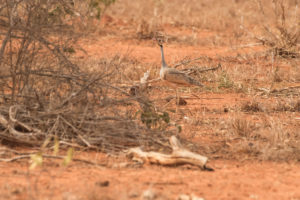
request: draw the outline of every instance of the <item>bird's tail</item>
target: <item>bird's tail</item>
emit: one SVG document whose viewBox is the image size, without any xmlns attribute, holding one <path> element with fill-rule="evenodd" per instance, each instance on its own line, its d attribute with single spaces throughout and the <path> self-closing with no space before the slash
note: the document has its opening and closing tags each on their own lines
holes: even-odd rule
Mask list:
<svg viewBox="0 0 300 200">
<path fill-rule="evenodd" d="M 189 83 L 192 85 L 194 85 L 202 87 L 205 86 L 198 81 L 191 77 L 189 77 Z"/>
</svg>

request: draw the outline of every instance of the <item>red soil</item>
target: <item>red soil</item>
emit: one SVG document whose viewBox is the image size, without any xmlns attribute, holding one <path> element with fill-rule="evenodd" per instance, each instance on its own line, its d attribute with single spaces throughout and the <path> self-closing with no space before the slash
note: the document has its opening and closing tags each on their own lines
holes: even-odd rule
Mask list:
<svg viewBox="0 0 300 200">
<path fill-rule="evenodd" d="M 216 170 L 212 172 L 202 171 L 191 166 L 173 167 L 175 168 L 147 165 L 139 168 L 135 167 L 113 167 L 121 166 L 129 160 L 114 160 L 106 157 L 102 154 L 91 152 L 78 153 L 74 157 L 102 163 L 108 163 L 108 167 L 97 167 L 75 162 L 66 167 L 61 166 L 59 162 L 47 159 L 43 165 L 33 170 L 28 170 L 29 164 L 26 160 L 8 163 L 0 162 L 0 199 L 65 199 L 69 200 L 86 199 L 140 199 L 143 191 L 150 189 L 155 193 L 158 199 L 176 199 L 180 194 L 194 195 L 208 199 L 260 199 L 265 200 L 300 199 L 300 163 L 284 163 L 260 161 L 211 160 L 209 164 Z M 75 56 L 82 59 L 93 58 L 108 58 L 118 54 L 128 56 L 129 59 L 134 59 L 144 63 L 151 63 L 159 66 L 160 60 L 159 50 L 153 41 L 139 41 L 134 39 L 122 40 L 113 36 L 107 36 L 94 39 L 86 39 L 80 43 L 88 53 L 79 53 Z M 191 46 L 180 44 L 167 44 L 166 53 L 169 63 L 187 57 L 198 57 L 202 55 L 214 57 L 218 55 L 226 56 L 240 53 L 229 47 L 211 47 Z M 205 93 L 201 95 L 201 100 L 188 100 L 188 107 L 183 107 L 184 111 L 206 107 L 210 110 L 222 111 L 226 107 L 233 107 L 248 99 L 240 94 L 217 94 Z M 243 52 L 260 51 L 261 47 L 238 50 Z M 211 35 L 209 33 L 199 33 L 202 37 Z"/>
<path fill-rule="evenodd" d="M 0 163 L 0 199 L 140 199 L 144 191 L 150 189 L 155 193 L 158 199 L 176 199 L 180 194 L 194 195 L 208 199 L 300 199 L 300 181 L 300 165 L 296 163 L 254 162 L 220 161 L 213 161 L 209 164 L 216 170 L 213 172 L 202 171 L 196 168 L 185 166 L 173 168 L 167 167 L 145 165 L 141 168 L 131 167 L 117 167 L 124 165 L 124 162 L 119 161 L 111 163 L 111 168 L 89 166 L 85 164 L 73 163 L 67 167 L 60 166 L 60 163 L 47 160 L 43 166 L 30 171 L 27 162 L 4 163 Z M 100 162 L 100 163 L 107 162 L 109 159 L 100 154 L 96 154 L 92 153 L 78 153 L 77 157 Z"/>
</svg>

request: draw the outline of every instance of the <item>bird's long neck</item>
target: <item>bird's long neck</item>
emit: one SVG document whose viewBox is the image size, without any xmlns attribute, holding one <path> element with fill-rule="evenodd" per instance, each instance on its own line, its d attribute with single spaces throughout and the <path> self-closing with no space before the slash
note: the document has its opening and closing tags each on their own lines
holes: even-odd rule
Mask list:
<svg viewBox="0 0 300 200">
<path fill-rule="evenodd" d="M 163 46 L 162 45 L 160 46 L 161 50 L 162 64 L 163 69 L 164 68 L 167 67 L 164 56 Z"/>
</svg>

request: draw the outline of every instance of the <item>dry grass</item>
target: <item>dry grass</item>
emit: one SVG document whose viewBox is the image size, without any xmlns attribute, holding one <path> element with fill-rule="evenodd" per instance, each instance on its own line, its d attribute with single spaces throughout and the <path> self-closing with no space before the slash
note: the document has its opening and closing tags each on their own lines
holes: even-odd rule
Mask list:
<svg viewBox="0 0 300 200">
<path fill-rule="evenodd" d="M 0 77 L 1 92 L 0 97 L 0 118 L 1 142 L 13 145 L 19 144 L 34 146 L 41 146 L 44 142 L 49 140 L 53 146 L 54 138 L 58 138 L 61 143 L 68 146 L 73 146 L 100 150 L 106 152 L 114 152 L 123 150 L 133 146 L 142 146 L 147 149 L 155 148 L 160 149 L 169 149 L 167 142 L 171 131 L 164 130 L 169 126 L 167 111 L 160 116 L 145 92 L 135 96 L 131 96 L 128 91 L 134 79 L 138 79 L 144 70 L 136 70 L 140 68 L 139 63 L 120 56 L 116 56 L 110 59 L 101 59 L 96 62 L 73 63 L 70 58 L 72 53 L 76 52 L 76 40 L 72 37 L 79 35 L 75 27 L 69 25 L 68 21 L 64 21 L 67 16 L 71 18 L 74 10 L 58 15 L 59 20 L 53 19 L 53 7 L 66 9 L 71 8 L 73 4 L 61 1 L 45 2 L 33 2 L 21 1 L 10 4 L 6 2 L 0 10 L 1 33 L 4 37 L 0 52 L 0 65 L 2 70 Z M 14 12 L 8 12 L 11 8 Z M 131 73 L 133 67 L 135 73 Z"/>
<path fill-rule="evenodd" d="M 240 45 L 241 42 L 254 43 L 257 38 L 268 46 L 271 46 L 278 55 L 290 52 L 288 49 L 295 53 L 298 53 L 297 40 L 299 36 L 299 29 L 297 23 L 299 12 L 296 1 L 273 1 L 269 0 L 249 1 L 246 2 L 233 0 L 219 1 L 177 1 L 179 0 L 172 1 L 168 0 L 160 1 L 140 1 L 133 3 L 130 1 L 127 0 L 123 1 L 118 1 L 107 13 L 110 15 L 119 17 L 126 22 L 135 23 L 136 27 L 135 31 L 141 39 L 151 38 L 157 30 L 164 31 L 180 40 L 190 44 L 221 46 L 228 45 Z M 176 27 L 186 27 L 188 31 L 181 35 L 177 35 L 173 32 L 168 32 L 165 25 L 170 25 Z M 210 36 L 205 36 L 204 41 L 202 34 L 198 35 L 198 30 L 209 30 L 215 33 Z M 256 21 L 262 21 L 258 25 Z M 292 10 L 292 12 L 287 12 L 287 10 Z M 275 28 L 270 28 L 275 24 Z"/>
<path fill-rule="evenodd" d="M 248 139 L 253 137 L 252 133 L 254 132 L 255 128 L 255 124 L 249 120 L 240 116 L 237 116 L 232 119 L 232 125 L 233 134 L 238 136 L 247 138 Z"/>
<path fill-rule="evenodd" d="M 251 159 L 280 161 L 289 160 L 299 160 L 299 133 L 289 125 L 280 121 L 278 117 L 273 117 L 265 115 L 261 115 L 260 120 L 257 120 L 258 117 L 240 114 L 234 114 L 227 120 L 225 124 L 220 124 L 222 128 L 220 129 L 227 134 L 222 134 L 218 136 L 224 140 L 226 145 L 219 144 L 219 146 L 211 145 L 211 149 L 218 149 L 217 154 L 219 158 L 236 159 L 240 160 Z M 213 154 L 216 154 L 215 150 Z"/>
<path fill-rule="evenodd" d="M 300 33 L 298 21 L 299 17 L 298 1 L 286 1 L 278 0 L 272 1 L 272 9 L 269 8 L 269 6 L 263 5 L 262 0 L 257 1 L 259 11 L 265 21 L 261 24 L 263 32 L 263 35 L 256 38 L 266 45 L 272 48 L 272 53 L 276 56 L 287 58 L 292 58 L 299 57 L 299 45 Z M 266 14 L 270 11 L 269 15 Z"/>
<path fill-rule="evenodd" d="M 241 110 L 245 112 L 259 112 L 263 111 L 262 107 L 260 106 L 259 102 L 255 101 L 250 101 L 252 102 L 247 101 L 249 102 L 245 102 L 241 107 Z"/>
<path fill-rule="evenodd" d="M 174 103 L 163 100 L 169 95 L 174 95 L 174 90 L 154 84 L 138 96 L 130 96 L 129 91 L 132 86 L 137 83 L 147 70 L 151 69 L 150 79 L 158 78 L 159 66 L 156 61 L 145 63 L 129 54 L 115 54 L 110 57 L 90 58 L 80 62 L 74 56 L 72 61 L 78 63 L 78 71 L 72 73 L 63 67 L 63 76 L 60 70 L 61 66 L 54 62 L 52 56 L 37 60 L 36 70 L 47 68 L 56 71 L 49 76 L 39 74 L 29 80 L 30 87 L 18 96 L 25 101 L 18 107 L 15 117 L 19 123 L 14 128 L 21 132 L 26 131 L 22 123 L 37 128 L 43 133 L 41 138 L 33 138 L 33 141 L 41 141 L 51 134 L 60 135 L 62 142 L 75 142 L 83 146 L 109 151 L 116 151 L 132 146 L 142 145 L 146 148 L 168 148 L 166 141 L 167 135 L 179 133 L 191 140 L 202 137 L 210 141 L 202 143 L 198 150 L 206 153 L 213 158 L 216 154 L 222 158 L 276 160 L 299 160 L 299 122 L 295 119 L 300 113 L 299 88 L 293 87 L 299 85 L 300 61 L 296 55 L 299 51 L 298 36 L 299 30 L 297 23 L 291 23 L 294 18 L 298 19 L 297 1 L 274 1 L 275 10 L 270 5 L 271 0 L 257 1 L 258 4 L 252 1 L 227 0 L 223 1 L 181 1 L 177 0 L 151 1 L 141 0 L 133 3 L 128 0 L 119 0 L 106 13 L 111 19 L 112 23 L 105 28 L 98 26 L 100 22 L 87 31 L 103 28 L 101 36 L 137 44 L 141 46 L 147 45 L 148 50 L 154 46 L 151 40 L 158 32 L 166 35 L 171 48 L 180 48 L 182 52 L 196 49 L 193 55 L 197 54 L 198 60 L 180 65 L 178 69 L 190 68 L 194 69 L 221 63 L 223 69 L 211 72 L 192 74 L 199 80 L 207 85 L 204 89 L 181 89 L 182 94 L 192 96 L 187 105 L 179 107 L 179 112 L 175 113 Z M 7 82 L 2 81 L 1 115 L 9 120 L 11 114 L 9 110 L 11 105 L 6 104 L 7 89 L 12 89 Z M 183 58 L 178 54 L 167 56 L 171 66 L 195 58 L 191 57 Z M 202 99 L 202 95 L 219 95 L 220 102 L 211 103 Z M 233 99 L 221 103 L 223 94 L 231 94 L 244 103 L 232 103 Z M 1 75 L 6 75 L 9 69 L 1 68 Z M 7 127 L 2 124 L 1 130 L 5 131 Z M 64 44 L 68 48 L 72 42 Z M 286 12 L 290 8 L 294 12 Z M 257 45 L 257 37 L 261 42 Z M 78 135 L 85 135 L 81 139 Z"/>
</svg>

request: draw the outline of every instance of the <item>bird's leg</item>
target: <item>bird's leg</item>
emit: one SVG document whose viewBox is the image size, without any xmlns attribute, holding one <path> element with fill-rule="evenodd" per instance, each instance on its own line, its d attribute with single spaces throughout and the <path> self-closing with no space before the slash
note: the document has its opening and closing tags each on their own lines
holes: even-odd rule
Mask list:
<svg viewBox="0 0 300 200">
<path fill-rule="evenodd" d="M 180 98 L 178 92 L 179 94 L 178 88 L 176 88 L 176 114 L 178 110 L 178 107 L 180 99 L 178 98 Z"/>
</svg>

